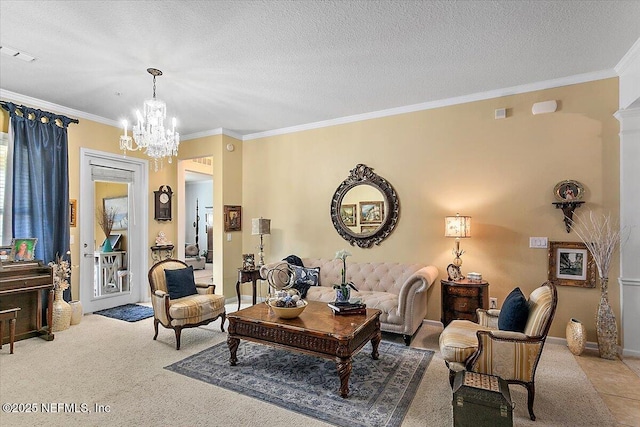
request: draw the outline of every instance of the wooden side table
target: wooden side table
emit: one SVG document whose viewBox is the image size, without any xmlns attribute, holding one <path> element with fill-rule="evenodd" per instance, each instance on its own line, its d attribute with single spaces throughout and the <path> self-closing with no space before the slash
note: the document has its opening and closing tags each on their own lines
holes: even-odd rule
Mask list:
<svg viewBox="0 0 640 427">
<path fill-rule="evenodd" d="M 478 321 L 476 309 L 489 309 L 488 281 L 470 281 L 466 279 L 456 281 L 441 280 L 441 292 L 442 310 L 441 321 L 445 327 L 453 320 L 458 319 L 464 319 L 476 322 Z"/>
<path fill-rule="evenodd" d="M 247 282 L 252 282 L 252 301 L 254 306 L 257 300 L 257 280 L 261 279 L 260 273 L 260 269 L 245 270 L 239 267 L 238 272 L 238 280 L 236 284 L 236 290 L 238 301 L 238 310 L 240 310 L 241 301 L 240 284 Z"/>
</svg>

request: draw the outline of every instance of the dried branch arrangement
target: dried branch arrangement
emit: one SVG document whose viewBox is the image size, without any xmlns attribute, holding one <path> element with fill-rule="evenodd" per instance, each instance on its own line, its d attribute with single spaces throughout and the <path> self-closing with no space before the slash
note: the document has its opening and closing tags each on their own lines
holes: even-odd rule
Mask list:
<svg viewBox="0 0 640 427">
<path fill-rule="evenodd" d="M 608 274 L 614 250 L 618 243 L 620 243 L 625 233 L 623 229 L 621 230 L 618 223 L 612 219 L 610 215 L 596 215 L 590 210 L 588 215 L 583 215 L 571 222 L 571 228 L 583 242 L 591 253 L 595 261 L 599 274 L 600 278 L 608 278 Z"/>
<path fill-rule="evenodd" d="M 113 208 L 106 210 L 102 208 L 98 207 L 96 210 L 96 218 L 102 230 L 107 238 L 109 237 L 113 228 L 115 218 L 117 213 L 117 209 Z"/>
</svg>

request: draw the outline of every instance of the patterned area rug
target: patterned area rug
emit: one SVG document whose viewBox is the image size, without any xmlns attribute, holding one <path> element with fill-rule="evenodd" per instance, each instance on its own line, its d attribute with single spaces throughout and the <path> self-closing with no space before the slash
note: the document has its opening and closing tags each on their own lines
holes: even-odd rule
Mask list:
<svg viewBox="0 0 640 427">
<path fill-rule="evenodd" d="M 341 398 L 338 392 L 340 384 L 334 361 L 279 349 L 242 340 L 237 352 L 238 362 L 235 367 L 229 365 L 229 350 L 225 341 L 166 367 L 166 369 L 310 416 L 338 426 L 351 427 L 399 427 L 413 399 L 433 355 L 433 351 L 423 350 L 383 341 L 379 347 L 379 360 L 373 360 L 370 355 L 372 346 L 368 343 L 354 358 L 349 384 L 350 392 L 348 399 Z"/>
<path fill-rule="evenodd" d="M 136 322 L 153 316 L 153 308 L 136 304 L 127 304 L 120 306 L 94 312 L 96 314 L 129 322 Z"/>
</svg>

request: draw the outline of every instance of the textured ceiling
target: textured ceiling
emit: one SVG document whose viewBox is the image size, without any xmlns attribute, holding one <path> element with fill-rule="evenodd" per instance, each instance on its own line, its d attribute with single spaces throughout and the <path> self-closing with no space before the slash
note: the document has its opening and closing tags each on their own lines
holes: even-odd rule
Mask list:
<svg viewBox="0 0 640 427">
<path fill-rule="evenodd" d="M 0 54 L 0 89 L 49 102 L 112 120 L 134 119 L 134 113 L 152 93 L 152 77 L 145 71 L 149 67 L 160 68 L 165 74 L 157 79 L 157 97 L 167 102 L 169 116 L 177 116 L 181 135 L 189 135 L 222 127 L 243 135 L 483 92 L 582 74 L 612 70 L 640 36 L 640 1 L 98 1 L 0 1 L 0 44 L 20 50 L 38 58 L 29 63 Z"/>
</svg>

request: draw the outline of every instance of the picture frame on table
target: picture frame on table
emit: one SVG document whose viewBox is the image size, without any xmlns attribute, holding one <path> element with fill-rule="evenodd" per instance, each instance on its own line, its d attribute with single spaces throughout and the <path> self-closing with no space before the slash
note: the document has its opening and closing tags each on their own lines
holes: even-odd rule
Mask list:
<svg viewBox="0 0 640 427">
<path fill-rule="evenodd" d="M 359 208 L 360 224 L 381 224 L 384 216 L 384 205 L 383 201 L 360 201 L 359 204 Z"/>
<path fill-rule="evenodd" d="M 34 261 L 35 257 L 35 249 L 38 239 L 36 238 L 13 238 L 11 244 L 12 252 L 11 256 L 11 260 L 16 261 Z"/>
<path fill-rule="evenodd" d="M 12 259 L 12 255 L 13 247 L 11 246 L 0 246 L 0 261 L 11 261 Z"/>
<path fill-rule="evenodd" d="M 128 196 L 118 196 L 120 197 L 103 198 L 103 208 L 106 213 L 112 210 L 115 211 L 115 215 L 112 230 L 115 231 L 120 230 L 124 230 L 128 229 Z"/>
<path fill-rule="evenodd" d="M 243 254 L 242 256 L 243 260 L 242 267 L 243 270 L 254 270 L 255 268 L 255 255 L 253 254 Z"/>
<path fill-rule="evenodd" d="M 551 241 L 549 244 L 548 256 L 549 260 L 548 267 L 548 280 L 556 285 L 592 288 L 596 287 L 596 266 L 592 256 L 584 243 L 580 242 L 563 242 Z"/>
<path fill-rule="evenodd" d="M 356 226 L 357 218 L 356 220 L 357 214 L 356 204 L 344 204 L 340 206 L 340 216 L 345 226 Z"/>
<path fill-rule="evenodd" d="M 225 205 L 223 209 L 224 217 L 224 232 L 241 231 L 242 220 L 241 215 L 241 206 L 233 205 Z"/>
</svg>

